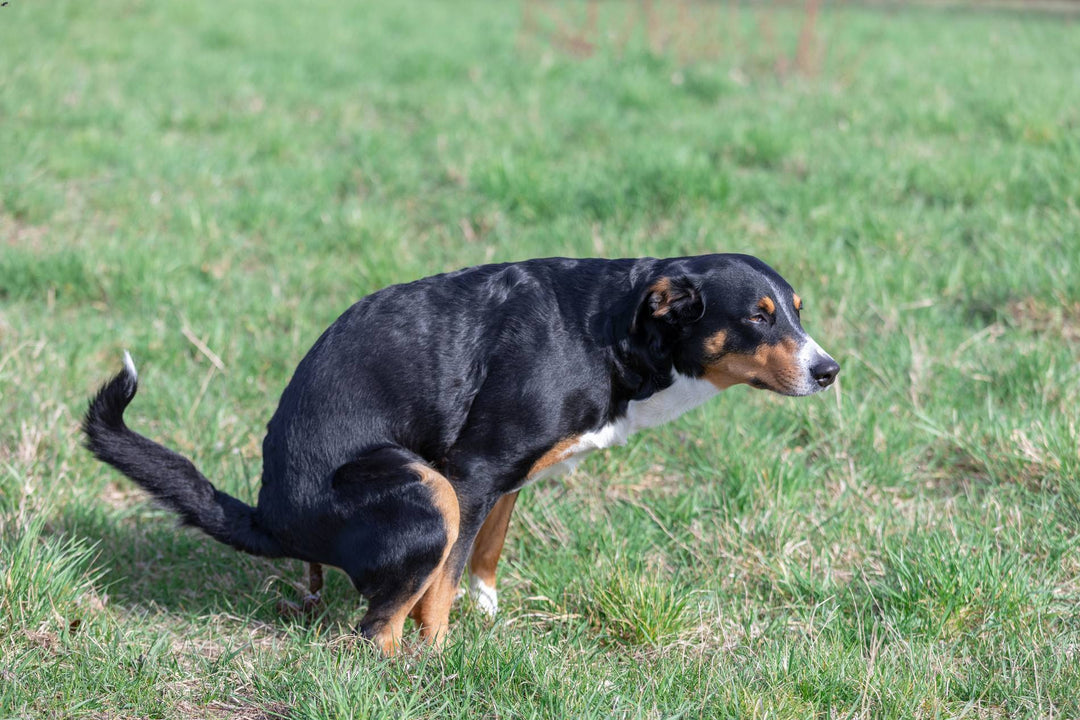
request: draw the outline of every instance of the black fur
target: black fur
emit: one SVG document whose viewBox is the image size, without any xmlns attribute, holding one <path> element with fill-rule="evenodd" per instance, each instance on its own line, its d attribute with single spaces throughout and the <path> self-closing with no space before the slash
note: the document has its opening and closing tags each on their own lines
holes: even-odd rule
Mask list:
<svg viewBox="0 0 1080 720">
<path fill-rule="evenodd" d="M 101 388 L 91 403 L 82 424 L 87 448 L 99 459 L 111 465 L 143 487 L 165 506 L 179 514 L 184 524 L 199 528 L 215 539 L 251 554 L 278 558 L 286 554 L 276 539 L 258 525 L 255 509 L 219 491 L 184 457 L 128 429 L 123 419 L 123 412 L 136 394 L 137 380 L 127 367 Z"/>
<path fill-rule="evenodd" d="M 135 378 L 125 371 L 108 383 L 91 403 L 83 427 L 93 454 L 126 474 L 192 525 L 218 540 L 251 554 L 292 557 L 342 567 L 371 602 L 410 591 L 437 561 L 447 529 L 413 467 L 423 462 L 451 481 L 460 509 L 460 535 L 451 560 L 459 574 L 480 524 L 499 497 L 522 486 L 533 464 L 559 441 L 592 431 L 626 414 L 629 402 L 645 399 L 673 384 L 674 372 L 697 379 L 723 354 L 752 352 L 803 331 L 779 311 L 768 328 L 746 322 L 763 294 L 774 296 L 777 303 L 792 303 L 792 288 L 766 264 L 746 255 L 714 255 L 677 259 L 572 260 L 558 258 L 476 267 L 386 288 L 358 301 L 327 329 L 299 365 L 269 423 L 263 446 L 263 474 L 257 509 L 217 491 L 185 458 L 127 429 L 121 416 L 136 392 Z M 707 342 L 719 333 L 727 340 L 721 351 Z"/>
</svg>

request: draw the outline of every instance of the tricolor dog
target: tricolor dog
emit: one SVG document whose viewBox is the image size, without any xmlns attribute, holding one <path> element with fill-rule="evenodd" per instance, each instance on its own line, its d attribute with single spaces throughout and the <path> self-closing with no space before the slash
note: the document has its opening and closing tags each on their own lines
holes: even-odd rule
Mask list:
<svg viewBox="0 0 1080 720">
<path fill-rule="evenodd" d="M 791 396 L 809 395 L 832 385 L 840 366 L 801 328 L 801 299 L 781 276 L 760 260 L 746 255 L 719 254 L 672 259 L 542 259 L 470 268 L 379 290 L 353 305 L 325 331 L 299 365 L 267 427 L 259 501 L 255 508 L 219 491 L 186 458 L 126 428 L 122 414 L 136 393 L 136 369 L 126 354 L 124 368 L 93 398 L 83 424 L 89 450 L 143 487 L 190 525 L 233 548 L 266 557 L 289 557 L 342 568 L 369 604 L 358 630 L 388 654 L 398 648 L 406 618 L 413 617 L 423 638 L 438 646 L 446 633 L 450 608 L 467 563 L 473 592 L 488 611 L 496 609 L 495 570 L 517 492 L 530 483 L 572 468 L 587 452 L 624 443 L 634 432 L 672 420 L 726 388 L 743 383 Z"/>
</svg>

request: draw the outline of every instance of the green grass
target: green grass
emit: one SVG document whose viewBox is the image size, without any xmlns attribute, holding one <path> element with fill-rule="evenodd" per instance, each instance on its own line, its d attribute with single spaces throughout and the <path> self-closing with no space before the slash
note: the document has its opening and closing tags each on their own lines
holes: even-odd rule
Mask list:
<svg viewBox="0 0 1080 720">
<path fill-rule="evenodd" d="M 585 5 L 539 6 L 539 31 L 523 31 L 522 8 L 509 3 L 13 1 L 0 10 L 0 457 L 0 717 L 455 717 L 798 718 L 1077 717 L 1080 713 L 1080 112 L 1080 36 L 1074 16 L 959 10 L 825 6 L 817 25 L 818 61 L 796 73 L 790 63 L 803 15 L 793 10 L 693 5 L 689 24 L 662 13 L 652 30 L 678 39 L 650 46 L 640 13 L 626 42 L 616 39 L 637 5 L 600 4 L 598 42 L 583 56 L 561 51 L 556 19 L 583 26 Z M 844 366 L 838 388 L 800 401 L 737 387 L 677 422 L 588 460 L 574 476 L 528 488 L 518 505 L 500 573 L 500 615 L 492 626 L 468 602 L 456 609 L 447 650 L 384 662 L 349 633 L 363 610 L 343 575 L 329 576 L 325 614 L 312 622 L 279 619 L 274 604 L 297 594 L 301 564 L 247 558 L 186 530 L 80 448 L 76 426 L 87 398 L 130 347 L 143 373 L 130 424 L 188 455 L 222 488 L 250 501 L 257 489 L 262 431 L 293 368 L 325 326 L 357 298 L 384 285 L 480 262 L 552 255 L 663 256 L 717 251 L 753 252 L 780 269 L 806 301 L 805 325 Z M 221 371 L 185 336 L 184 328 L 222 358 Z"/>
</svg>

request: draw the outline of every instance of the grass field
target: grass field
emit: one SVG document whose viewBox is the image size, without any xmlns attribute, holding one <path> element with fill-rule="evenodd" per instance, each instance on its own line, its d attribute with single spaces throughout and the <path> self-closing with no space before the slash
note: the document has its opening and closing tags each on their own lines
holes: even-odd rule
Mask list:
<svg viewBox="0 0 1080 720">
<path fill-rule="evenodd" d="M 647 17 L 637 4 L 601 3 L 592 34 L 587 5 L 440 2 L 403 3 L 11 0 L 0 17 L 0 717 L 527 718 L 1080 717 L 1080 17 L 945 9 L 825 7 L 799 52 L 803 10 L 696 5 Z M 518 506 L 500 573 L 501 613 L 493 624 L 464 602 L 445 651 L 384 661 L 350 635 L 363 609 L 344 576 L 330 576 L 325 614 L 310 622 L 278 618 L 274 604 L 297 595 L 302 565 L 245 557 L 185 529 L 79 447 L 77 425 L 86 400 L 130 348 L 141 368 L 141 390 L 127 417 L 134 428 L 190 456 L 219 487 L 250 501 L 257 489 L 262 431 L 293 368 L 327 324 L 359 297 L 384 285 L 476 263 L 542 256 L 659 256 L 750 251 L 780 269 L 806 301 L 805 325 L 844 367 L 836 389 L 800 400 L 736 388 L 675 423 L 592 458 L 573 476 L 528 488 Z M 221 358 L 218 369 L 192 338 Z"/>
</svg>

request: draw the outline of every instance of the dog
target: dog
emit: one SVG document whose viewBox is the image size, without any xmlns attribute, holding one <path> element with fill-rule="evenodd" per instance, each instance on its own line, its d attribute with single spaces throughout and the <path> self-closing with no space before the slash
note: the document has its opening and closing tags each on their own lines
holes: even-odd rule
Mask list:
<svg viewBox="0 0 1080 720">
<path fill-rule="evenodd" d="M 188 459 L 128 429 L 122 415 L 137 391 L 137 371 L 126 351 L 123 368 L 91 401 L 82 426 L 89 451 L 139 484 L 187 524 L 236 549 L 259 556 L 296 558 L 312 564 L 312 583 L 321 585 L 321 564 L 342 568 L 369 606 L 357 630 L 388 655 L 398 650 L 407 616 L 415 620 L 424 641 L 439 647 L 446 636 L 450 608 L 467 563 L 473 592 L 488 611 L 496 609 L 495 570 L 518 491 L 526 485 L 572 469 L 587 452 L 623 444 L 634 432 L 670 421 L 738 383 L 795 397 L 813 394 L 833 384 L 840 367 L 801 327 L 802 300 L 776 271 L 751 255 L 716 254 L 672 259 L 544 259 L 473 267 L 382 289 L 356 302 L 323 333 L 297 368 L 269 422 L 263 445 L 263 474 L 256 508 L 217 490 Z"/>
</svg>

